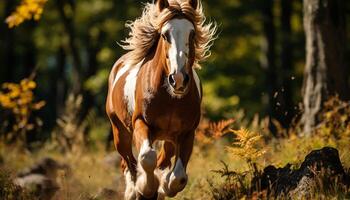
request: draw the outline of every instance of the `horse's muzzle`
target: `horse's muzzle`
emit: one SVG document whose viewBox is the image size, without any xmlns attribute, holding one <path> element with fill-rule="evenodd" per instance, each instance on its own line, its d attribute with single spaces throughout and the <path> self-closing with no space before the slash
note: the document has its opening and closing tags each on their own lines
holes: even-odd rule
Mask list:
<svg viewBox="0 0 350 200">
<path fill-rule="evenodd" d="M 178 94 L 185 93 L 185 91 L 189 82 L 190 78 L 188 74 L 186 73 L 181 72 L 177 73 L 171 74 L 168 76 L 168 80 L 170 85 L 173 89 L 175 94 Z"/>
</svg>

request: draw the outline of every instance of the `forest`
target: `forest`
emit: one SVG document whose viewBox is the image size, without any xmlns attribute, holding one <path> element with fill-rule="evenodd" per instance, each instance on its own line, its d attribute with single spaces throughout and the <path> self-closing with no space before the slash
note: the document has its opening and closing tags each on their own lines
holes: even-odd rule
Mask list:
<svg viewBox="0 0 350 200">
<path fill-rule="evenodd" d="M 198 199 L 228 200 L 233 199 L 350 199 L 350 44 L 350 1 L 340 0 L 201 0 L 207 23 L 212 22 L 218 26 L 210 55 L 197 71 L 202 83 L 203 94 L 200 123 L 196 131 L 193 151 L 187 168 L 188 182 L 184 190 L 171 199 L 187 200 Z M 124 174 L 120 168 L 121 159 L 114 146 L 111 125 L 106 113 L 106 100 L 108 89 L 108 77 L 113 65 L 126 51 L 120 46 L 131 30 L 125 24 L 139 18 L 146 3 L 153 3 L 157 0 L 3 0 L 0 4 L 0 199 L 12 200 L 23 199 L 64 200 L 87 199 L 124 199 Z M 34 173 L 39 169 L 45 172 Z"/>
</svg>

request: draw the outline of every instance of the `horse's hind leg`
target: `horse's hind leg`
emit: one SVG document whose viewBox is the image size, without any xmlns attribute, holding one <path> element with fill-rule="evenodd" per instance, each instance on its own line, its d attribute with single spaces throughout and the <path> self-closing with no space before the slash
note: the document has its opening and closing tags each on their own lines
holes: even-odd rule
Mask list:
<svg viewBox="0 0 350 200">
<path fill-rule="evenodd" d="M 125 177 L 126 188 L 125 191 L 125 199 L 128 200 L 134 200 L 136 197 L 135 189 L 136 167 L 136 160 L 133 155 L 132 150 L 132 136 L 123 126 L 120 122 L 114 122 L 116 123 L 112 123 L 112 127 L 114 138 L 114 143 L 117 150 L 121 156 L 122 158 L 121 166 Z"/>
<path fill-rule="evenodd" d="M 152 198 L 157 195 L 158 185 L 159 187 L 159 182 L 155 175 L 154 176 L 154 171 L 157 165 L 157 158 L 156 151 L 152 147 L 152 142 L 150 138 L 150 131 L 147 125 L 141 119 L 137 119 L 134 124 L 135 124 L 134 132 L 134 136 L 136 147 L 139 152 L 138 159 L 138 169 L 137 167 L 138 173 L 136 183 L 136 189 L 143 197 L 148 198 Z"/>
<path fill-rule="evenodd" d="M 159 189 L 158 199 L 156 200 L 161 200 L 165 199 L 166 194 L 163 188 L 167 188 L 167 186 L 169 178 L 171 166 L 171 160 L 175 153 L 175 149 L 173 144 L 170 142 L 164 141 L 164 142 L 158 156 L 157 163 L 157 167 L 158 167 L 157 171 L 157 175 L 159 179 L 161 185 Z"/>
<path fill-rule="evenodd" d="M 171 159 L 174 155 L 175 152 L 173 144 L 169 142 L 165 141 L 162 146 L 161 151 L 160 149 L 159 155 L 157 161 L 157 165 L 160 170 L 163 170 L 169 167 L 171 167 Z"/>
</svg>

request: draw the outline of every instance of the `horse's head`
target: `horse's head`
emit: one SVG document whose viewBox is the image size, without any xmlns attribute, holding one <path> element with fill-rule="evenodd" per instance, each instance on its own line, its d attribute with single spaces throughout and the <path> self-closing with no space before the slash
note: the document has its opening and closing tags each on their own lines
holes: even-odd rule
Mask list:
<svg viewBox="0 0 350 200">
<path fill-rule="evenodd" d="M 160 13 L 165 9 L 169 12 L 174 12 L 177 14 L 172 14 L 170 18 L 161 26 L 160 31 L 162 43 L 164 48 L 163 49 L 166 61 L 164 66 L 166 74 L 166 82 L 170 95 L 180 98 L 188 92 L 188 87 L 193 75 L 192 69 L 194 64 L 195 56 L 195 38 L 196 30 L 194 24 L 190 17 L 183 13 L 177 7 L 172 7 L 171 0 L 158 0 L 157 5 Z M 188 0 L 188 2 L 184 2 L 182 6 L 187 7 L 187 10 L 196 10 L 198 4 L 197 0 Z"/>
</svg>

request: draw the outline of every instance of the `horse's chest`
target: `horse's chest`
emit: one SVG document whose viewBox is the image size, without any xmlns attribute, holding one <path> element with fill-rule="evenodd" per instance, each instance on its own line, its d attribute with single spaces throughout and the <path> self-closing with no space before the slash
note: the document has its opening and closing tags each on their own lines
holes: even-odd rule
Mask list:
<svg viewBox="0 0 350 200">
<path fill-rule="evenodd" d="M 159 134 L 168 134 L 175 133 L 181 134 L 181 133 L 195 129 L 199 119 L 200 113 L 200 104 L 196 102 L 186 103 L 188 101 L 181 102 L 179 99 L 177 103 L 175 100 L 167 102 L 168 101 L 159 102 L 156 100 L 149 103 L 145 108 L 144 117 L 147 123 L 148 123 L 157 130 L 158 130 Z"/>
</svg>

